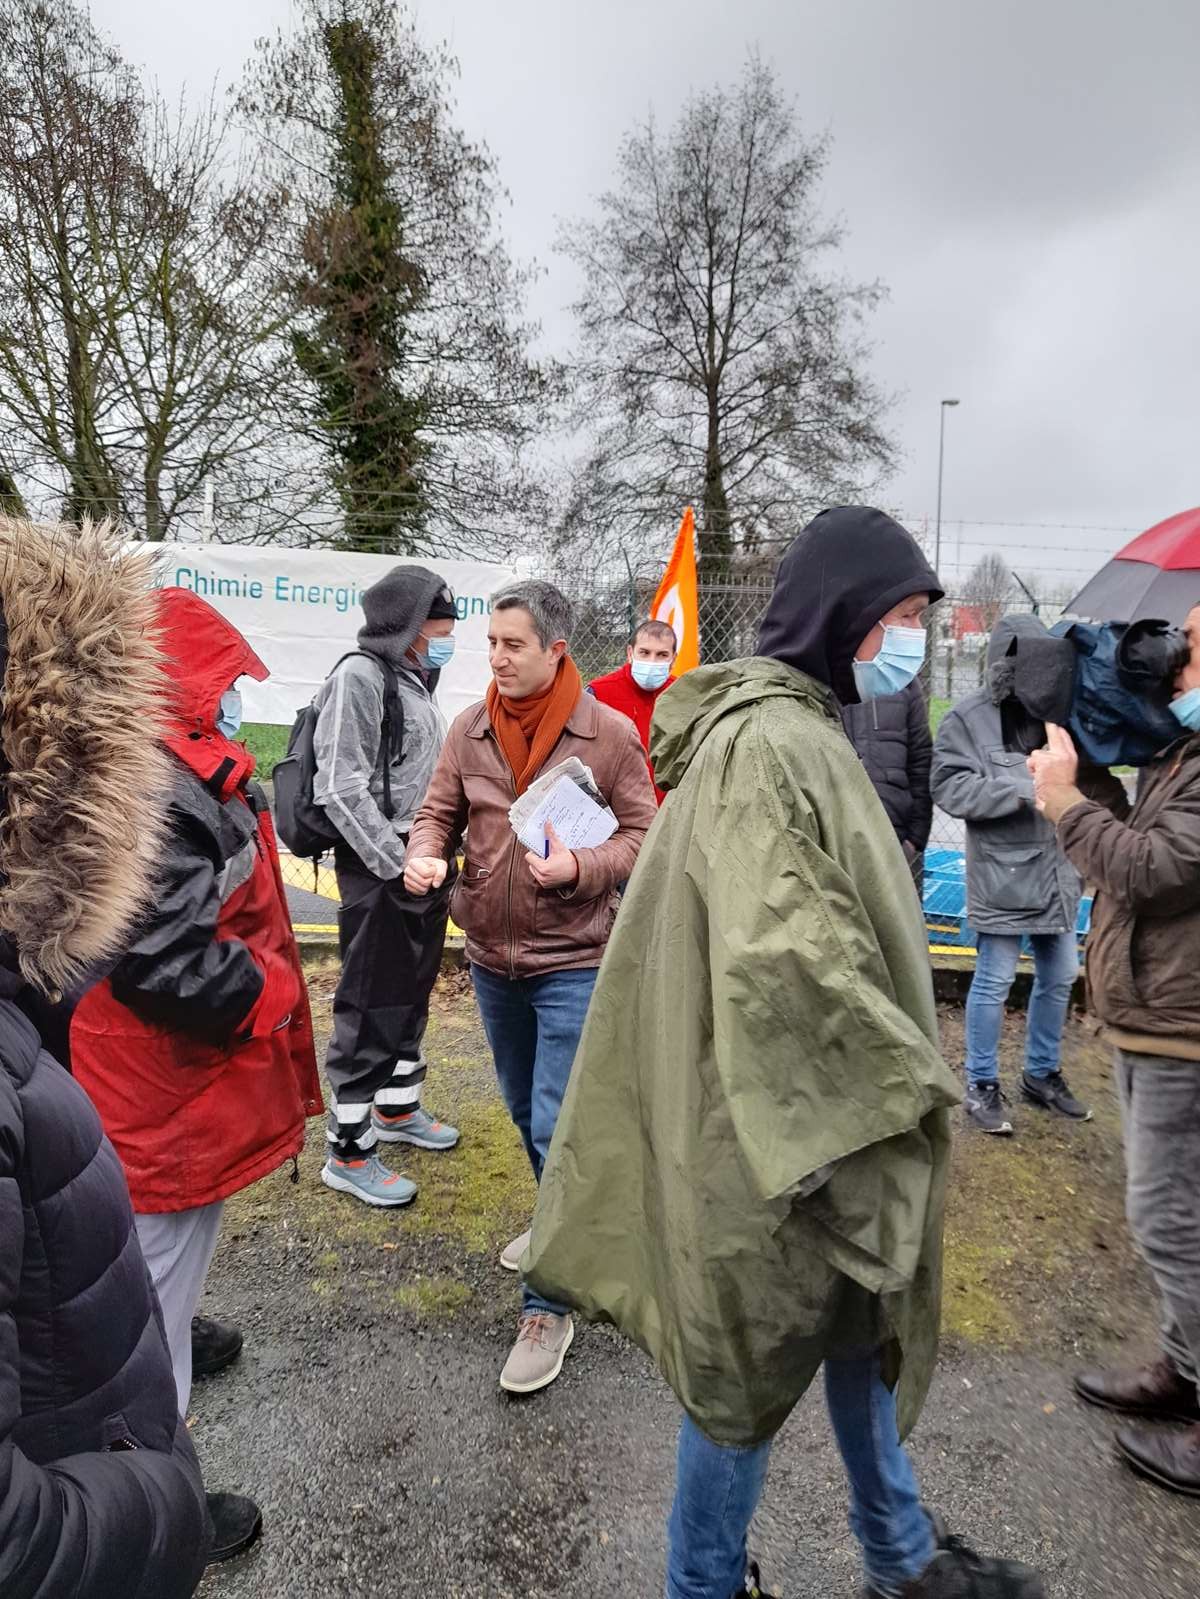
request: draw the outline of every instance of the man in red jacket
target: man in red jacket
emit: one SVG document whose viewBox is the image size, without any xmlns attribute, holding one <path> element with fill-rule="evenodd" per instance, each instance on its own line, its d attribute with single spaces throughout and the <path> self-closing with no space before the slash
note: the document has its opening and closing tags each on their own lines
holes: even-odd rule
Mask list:
<svg viewBox="0 0 1200 1599">
<path fill-rule="evenodd" d="M 236 682 L 244 675 L 262 681 L 268 671 L 236 629 L 196 594 L 170 587 L 159 595 L 158 621 L 171 691 L 164 742 L 175 774 L 158 874 L 149 907 L 110 975 L 86 992 L 70 1020 L 71 1069 L 91 1098 L 126 1171 L 140 1244 L 161 1305 L 181 1413 L 186 1416 L 192 1376 L 192 1321 L 216 1243 L 223 1201 L 293 1158 L 303 1145 L 305 1119 L 322 1109 L 307 996 L 286 904 L 271 818 L 261 793 L 250 784 L 255 760 L 236 738 L 241 712 Z M 262 1526 L 258 1507 L 241 1495 L 214 1494 L 208 1503 L 217 1534 L 212 1559 L 229 1558 L 253 1541 Z"/>
<path fill-rule="evenodd" d="M 628 642 L 626 664 L 617 671 L 595 678 L 586 690 L 604 704 L 624 714 L 634 722 L 644 749 L 648 751 L 651 719 L 658 700 L 670 685 L 678 647 L 676 636 L 669 624 L 649 619 L 638 626 Z M 656 802 L 660 805 L 666 795 L 655 785 Z M 648 760 L 647 764 L 653 781 L 653 769 Z"/>
</svg>

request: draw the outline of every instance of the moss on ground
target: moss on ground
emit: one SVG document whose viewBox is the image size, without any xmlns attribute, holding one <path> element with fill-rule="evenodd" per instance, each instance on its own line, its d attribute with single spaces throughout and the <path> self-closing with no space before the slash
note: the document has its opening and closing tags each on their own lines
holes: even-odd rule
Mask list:
<svg viewBox="0 0 1200 1599">
<path fill-rule="evenodd" d="M 392 1296 L 394 1303 L 401 1309 L 429 1319 L 449 1319 L 458 1313 L 473 1297 L 471 1287 L 452 1277 L 438 1276 L 430 1278 L 419 1278 L 412 1283 L 395 1290 Z"/>
<path fill-rule="evenodd" d="M 1154 1297 L 1144 1284 L 1123 1217 L 1123 1167 L 1119 1115 L 1112 1089 L 1107 1052 L 1073 1023 L 1066 1066 L 1073 1089 L 1094 1108 L 1094 1121 L 1073 1125 L 1021 1102 L 1016 1093 L 1023 1039 L 1023 1015 L 1008 1017 L 1002 1054 L 1002 1078 L 1013 1091 L 1017 1137 L 997 1140 L 969 1129 L 956 1111 L 954 1151 L 947 1207 L 943 1323 L 948 1338 L 1005 1349 L 1094 1348 L 1138 1334 L 1148 1325 Z M 943 1017 L 943 1038 L 949 1060 L 961 1059 L 961 1013 L 949 1009 Z"/>
</svg>

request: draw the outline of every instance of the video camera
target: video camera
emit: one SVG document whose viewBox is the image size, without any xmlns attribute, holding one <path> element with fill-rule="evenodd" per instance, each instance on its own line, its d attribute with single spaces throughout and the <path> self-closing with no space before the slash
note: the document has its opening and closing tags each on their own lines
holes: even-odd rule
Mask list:
<svg viewBox="0 0 1200 1599">
<path fill-rule="evenodd" d="M 1011 692 L 1034 720 L 1055 722 L 1068 728 L 1084 760 L 1099 766 L 1143 766 L 1181 736 L 1182 729 L 1169 709 L 1176 677 L 1191 656 L 1186 632 L 1159 619 L 1120 623 L 1061 622 L 1048 630 L 1026 617 L 1005 652 L 1005 664 L 1011 675 Z"/>
</svg>

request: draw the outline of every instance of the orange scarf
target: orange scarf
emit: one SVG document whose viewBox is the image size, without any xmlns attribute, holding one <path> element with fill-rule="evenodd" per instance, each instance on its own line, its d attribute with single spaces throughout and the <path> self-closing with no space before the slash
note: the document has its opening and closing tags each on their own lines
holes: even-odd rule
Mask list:
<svg viewBox="0 0 1200 1599">
<path fill-rule="evenodd" d="M 515 701 L 501 696 L 494 681 L 488 686 L 486 704 L 492 727 L 513 774 L 518 795 L 525 792 L 556 745 L 582 693 L 582 680 L 574 661 L 567 655 L 563 659 L 551 684 L 541 692 Z"/>
</svg>

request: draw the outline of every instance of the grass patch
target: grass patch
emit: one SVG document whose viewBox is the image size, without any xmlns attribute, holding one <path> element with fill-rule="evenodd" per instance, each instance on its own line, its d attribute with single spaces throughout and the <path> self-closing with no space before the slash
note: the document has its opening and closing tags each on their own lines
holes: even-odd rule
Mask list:
<svg viewBox="0 0 1200 1599">
<path fill-rule="evenodd" d="M 365 1264 L 359 1250 L 390 1252 L 409 1244 L 444 1245 L 469 1256 L 489 1256 L 528 1226 L 537 1193 L 526 1153 L 498 1092 L 490 1056 L 470 994 L 444 993 L 436 1001 L 424 1045 L 430 1064 L 427 1098 L 432 1111 L 461 1130 L 461 1143 L 452 1151 L 435 1154 L 400 1145 L 381 1150 L 387 1163 L 416 1182 L 419 1196 L 410 1207 L 374 1210 L 347 1196 L 333 1194 L 318 1181 L 326 1150 L 322 1121 L 313 1119 L 300 1163 L 301 1182 L 295 1187 L 278 1174 L 228 1200 L 228 1231 L 251 1231 L 276 1224 L 284 1216 L 288 1228 L 310 1240 L 315 1250 L 313 1269 L 324 1292 L 337 1273 L 359 1273 Z M 335 971 L 314 974 L 310 986 L 319 1054 L 323 1054 Z"/>
<path fill-rule="evenodd" d="M 276 764 L 285 756 L 291 728 L 271 724 L 243 723 L 240 735 L 255 758 L 257 763 L 256 776 L 261 780 L 270 779 Z"/>
<path fill-rule="evenodd" d="M 951 707 L 951 699 L 941 697 L 935 697 L 930 699 L 929 706 L 929 719 L 932 736 L 936 737 L 942 720 Z"/>
<path fill-rule="evenodd" d="M 419 1315 L 427 1319 L 449 1319 L 458 1313 L 472 1298 L 472 1291 L 467 1284 L 450 1277 L 421 1278 L 393 1292 L 393 1301 L 402 1310 Z"/>
<path fill-rule="evenodd" d="M 1116 1341 L 1142 1336 L 1155 1300 L 1145 1285 L 1123 1217 L 1123 1162 L 1119 1121 L 1106 1054 L 1099 1045 L 1076 1034 L 1068 1043 L 1067 1071 L 1073 1087 L 1096 1111 L 1092 1123 L 1072 1125 L 1018 1101 L 1012 1106 L 1018 1134 L 1013 1140 L 994 1139 L 963 1126 L 957 1111 L 947 1207 L 944 1271 L 943 1326 L 948 1339 L 1009 1350 L 1106 1349 Z M 1020 1067 L 1025 1017 L 1009 1015 L 1002 1052 L 1002 1076 L 1010 1084 Z M 948 1058 L 957 1058 L 962 1016 L 943 1018 Z"/>
</svg>

